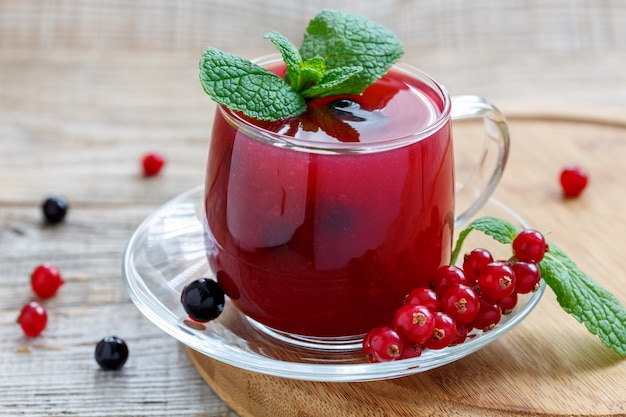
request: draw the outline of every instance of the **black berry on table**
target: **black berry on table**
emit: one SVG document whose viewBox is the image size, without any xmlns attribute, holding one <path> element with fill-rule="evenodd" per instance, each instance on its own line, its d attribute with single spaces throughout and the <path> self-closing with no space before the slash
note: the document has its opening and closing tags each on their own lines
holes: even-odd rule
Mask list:
<svg viewBox="0 0 626 417">
<path fill-rule="evenodd" d="M 95 359 L 102 369 L 107 370 L 117 370 L 122 368 L 128 359 L 129 351 L 125 341 L 115 336 L 107 336 L 100 341 L 96 346 L 95 353 Z"/>
<path fill-rule="evenodd" d="M 42 205 L 42 210 L 45 218 L 49 223 L 54 224 L 59 223 L 64 220 L 68 210 L 68 203 L 64 198 L 56 196 L 52 196 L 45 199 Z"/>
</svg>

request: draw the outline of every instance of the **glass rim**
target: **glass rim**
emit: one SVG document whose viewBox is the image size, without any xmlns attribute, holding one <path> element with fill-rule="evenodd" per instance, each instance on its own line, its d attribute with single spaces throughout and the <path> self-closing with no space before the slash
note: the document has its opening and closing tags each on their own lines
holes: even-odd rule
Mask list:
<svg viewBox="0 0 626 417">
<path fill-rule="evenodd" d="M 433 121 L 418 131 L 408 134 L 378 141 L 358 143 L 320 142 L 308 139 L 301 139 L 264 129 L 247 120 L 235 111 L 229 109 L 222 105 L 218 105 L 218 110 L 227 122 L 236 129 L 251 137 L 268 142 L 274 146 L 315 153 L 330 154 L 361 153 L 373 153 L 398 148 L 413 143 L 430 136 L 437 132 L 450 120 L 451 104 L 451 99 L 445 87 L 425 72 L 413 66 L 402 61 L 398 61 L 392 67 L 426 84 L 441 100 L 442 105 L 441 111 Z M 262 66 L 282 61 L 281 54 L 271 54 L 254 58 L 252 62 Z"/>
</svg>

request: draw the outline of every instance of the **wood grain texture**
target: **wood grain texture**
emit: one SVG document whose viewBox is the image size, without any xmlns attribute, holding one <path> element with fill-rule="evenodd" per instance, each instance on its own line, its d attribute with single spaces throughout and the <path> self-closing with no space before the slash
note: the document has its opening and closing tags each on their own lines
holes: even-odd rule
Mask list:
<svg viewBox="0 0 626 417">
<path fill-rule="evenodd" d="M 339 9 L 365 15 L 390 28 L 410 47 L 426 51 L 440 50 L 455 51 L 469 50 L 500 53 L 545 51 L 553 53 L 623 50 L 626 40 L 626 4 L 619 1 L 585 1 L 551 0 L 546 2 L 532 1 L 498 1 L 429 0 L 416 2 L 403 0 L 353 1 L 314 0 L 305 2 L 268 0 L 194 0 L 112 1 L 90 0 L 22 0 L 18 2 L 2 0 L 0 4 L 0 48 L 74 48 L 94 50 L 149 50 L 190 51 L 196 53 L 208 44 L 225 49 L 239 48 L 244 44 L 252 48 L 268 48 L 269 42 L 261 37 L 265 33 L 276 29 L 298 44 L 309 20 L 322 9 Z"/>
<path fill-rule="evenodd" d="M 161 204 L 203 181 L 205 157 L 214 107 L 199 87 L 196 64 L 204 46 L 211 44 L 251 58 L 274 50 L 261 36 L 268 30 L 279 30 L 297 41 L 307 20 L 321 8 L 337 6 L 337 2 L 221 1 L 0 0 L 0 377 L 0 416 L 237 416 L 202 379 L 189 360 L 184 348 L 145 319 L 130 302 L 120 275 L 123 250 L 135 227 Z M 524 115 L 531 121 L 513 129 L 513 155 L 497 196 L 520 211 L 533 225 L 553 231 L 552 238 L 574 255 L 580 265 L 623 298 L 625 217 L 619 209 L 626 174 L 620 160 L 606 161 L 606 155 L 623 155 L 624 137 L 621 127 L 610 127 L 626 107 L 626 79 L 623 70 L 626 42 L 626 6 L 621 2 L 520 1 L 385 1 L 373 3 L 347 0 L 340 6 L 372 17 L 396 31 L 407 44 L 405 60 L 419 66 L 444 83 L 452 94 L 477 93 L 492 99 L 506 113 Z M 539 393 L 543 396 L 584 393 L 587 375 L 601 379 L 592 404 L 610 404 L 614 372 L 625 370 L 582 327 L 568 332 L 549 320 L 543 332 L 527 336 L 539 346 L 551 337 L 569 342 L 567 351 L 532 350 L 546 359 L 543 371 L 559 370 L 556 360 L 573 373 L 574 391 Z M 67 283 L 57 297 L 45 302 L 50 314 L 49 328 L 38 339 L 23 338 L 15 321 L 20 307 L 33 297 L 28 287 L 28 273 L 43 260 L 59 264 Z M 593 167 L 592 186 L 581 201 L 560 201 L 554 179 L 558 165 L 573 160 Z M 563 113 L 563 108 L 584 119 L 588 115 L 609 121 L 600 138 L 593 124 L 580 123 L 569 138 L 577 145 L 565 148 L 548 139 L 537 143 L 535 137 L 549 119 L 559 139 L 561 122 L 544 116 Z M 92 357 L 96 341 L 111 333 L 127 339 L 132 353 L 122 373 L 100 372 Z M 444 397 L 448 411 L 465 401 L 457 381 L 442 370 L 427 377 L 431 386 L 440 378 L 425 410 L 437 411 L 436 404 Z M 43 226 L 39 205 L 50 194 L 66 195 L 71 206 L 67 221 L 57 227 Z M 169 160 L 162 177 L 146 180 L 139 173 L 139 156 L 152 149 L 162 151 Z M 489 375 L 488 355 L 517 349 L 510 343 L 528 332 L 523 326 L 473 359 L 483 363 L 484 372 Z M 391 408 L 376 411 L 382 415 L 403 415 L 404 387 L 384 391 Z M 496 392 L 483 390 L 478 397 L 483 411 L 496 406 Z M 547 295 L 535 316 L 562 314 Z M 266 402 L 264 377 L 249 387 L 258 403 Z M 350 409 L 354 391 L 363 387 L 346 385 L 337 393 Z M 539 169 L 528 172 L 523 155 L 532 155 Z M 536 380 L 537 388 L 551 388 L 554 378 Z M 302 385 L 302 400 L 311 393 Z M 523 376 L 532 381 L 532 367 Z"/>
</svg>

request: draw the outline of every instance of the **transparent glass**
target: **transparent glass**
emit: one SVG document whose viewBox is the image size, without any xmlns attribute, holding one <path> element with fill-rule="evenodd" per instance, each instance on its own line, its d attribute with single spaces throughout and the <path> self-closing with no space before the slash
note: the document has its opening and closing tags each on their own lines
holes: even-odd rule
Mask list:
<svg viewBox="0 0 626 417">
<path fill-rule="evenodd" d="M 367 363 L 359 350 L 332 351 L 295 345 L 273 337 L 258 329 L 228 300 L 223 314 L 217 319 L 205 325 L 189 322 L 180 303 L 180 291 L 188 283 L 201 277 L 216 278 L 207 261 L 204 243 L 203 186 L 198 186 L 167 203 L 150 215 L 135 231 L 129 242 L 123 258 L 123 275 L 130 298 L 147 318 L 164 331 L 185 345 L 205 355 L 233 366 L 257 372 L 293 379 L 336 382 L 378 380 L 398 377 L 426 371 L 460 359 L 495 341 L 524 320 L 537 304 L 544 293 L 545 284 L 535 293 L 520 296 L 518 304 L 510 315 L 505 315 L 500 323 L 490 332 L 473 331 L 467 341 L 459 345 L 436 351 L 426 350 L 419 358 L 383 363 Z M 528 228 L 528 224 L 513 211 L 497 201 L 489 200 L 480 211 L 480 215 L 494 216 L 507 220 L 521 228 Z M 505 256 L 511 249 L 502 245 L 502 254 L 496 252 L 499 246 L 481 233 L 470 233 L 465 243 L 466 249 L 480 246 L 493 248 L 494 256 Z"/>
<path fill-rule="evenodd" d="M 401 62 L 361 95 L 342 97 L 355 104 L 355 114 L 336 107 L 336 98 L 311 101 L 305 115 L 278 124 L 254 121 L 225 108 L 217 107 L 209 153 L 205 189 L 206 238 L 207 256 L 217 280 L 240 311 L 252 319 L 253 324 L 275 337 L 305 346 L 316 346 L 334 350 L 355 347 L 370 328 L 388 324 L 404 296 L 414 287 L 428 285 L 437 267 L 449 261 L 454 230 L 484 205 L 498 183 L 506 162 L 509 145 L 508 127 L 501 113 L 481 97 L 469 96 L 450 98 L 444 87 L 421 71 Z M 451 123 L 452 118 L 484 120 L 487 140 L 482 148 L 473 149 L 471 157 L 478 161 L 469 178 L 456 178 Z M 259 64 L 278 73 L 284 69 L 279 57 L 260 58 Z M 459 181 L 463 202 L 455 207 L 455 184 Z M 496 154 L 491 165 L 486 163 L 490 154 Z"/>
</svg>

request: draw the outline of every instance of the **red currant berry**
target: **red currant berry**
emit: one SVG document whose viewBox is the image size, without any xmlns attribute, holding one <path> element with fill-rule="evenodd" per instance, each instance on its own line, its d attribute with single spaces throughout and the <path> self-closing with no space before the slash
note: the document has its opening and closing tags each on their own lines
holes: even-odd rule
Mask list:
<svg viewBox="0 0 626 417">
<path fill-rule="evenodd" d="M 48 263 L 43 263 L 35 268 L 31 274 L 31 286 L 34 293 L 39 297 L 45 299 L 49 298 L 55 295 L 58 290 L 64 283 L 59 270 L 56 266 Z"/>
<path fill-rule="evenodd" d="M 412 343 L 420 345 L 424 343 L 432 334 L 435 324 L 434 315 L 429 309 L 423 306 L 407 304 L 398 309 L 394 317 L 394 328 L 403 340 Z"/>
<path fill-rule="evenodd" d="M 588 173 L 583 168 L 576 166 L 567 166 L 562 170 L 559 178 L 562 190 L 566 197 L 578 197 L 585 189 L 588 183 Z"/>
<path fill-rule="evenodd" d="M 513 292 L 512 294 L 499 301 L 498 304 L 500 306 L 501 312 L 504 315 L 511 314 L 513 310 L 517 304 L 518 300 L 518 294 L 517 292 Z"/>
<path fill-rule="evenodd" d="M 477 248 L 469 252 L 464 255 L 463 268 L 466 278 L 472 281 L 476 282 L 481 271 L 486 265 L 490 263 L 494 260 L 491 254 L 487 249 Z"/>
<path fill-rule="evenodd" d="M 455 337 L 450 344 L 450 346 L 454 346 L 463 343 L 468 338 L 468 334 L 471 329 L 471 327 L 467 325 L 457 323 L 456 327 L 457 331 Z"/>
<path fill-rule="evenodd" d="M 440 302 L 435 291 L 429 288 L 423 287 L 417 287 L 410 292 L 407 297 L 405 303 L 408 304 L 421 305 L 426 307 L 432 312 L 440 310 Z"/>
<path fill-rule="evenodd" d="M 441 298 L 442 311 L 447 313 L 457 322 L 455 323 L 466 324 L 471 323 L 479 313 L 480 303 L 479 297 L 473 288 L 460 284 L 457 284 L 449 287 Z"/>
<path fill-rule="evenodd" d="M 472 327 L 483 331 L 487 331 L 492 330 L 501 319 L 501 311 L 500 306 L 492 301 L 486 300 L 488 299 L 481 298 L 480 309 L 479 313 L 475 320 L 471 324 Z"/>
<path fill-rule="evenodd" d="M 390 328 L 386 327 L 378 327 L 369 331 L 363 340 L 363 352 L 370 363 L 379 362 L 385 362 L 392 361 L 399 358 L 404 349 L 403 346 L 403 342 L 397 332 Z"/>
<path fill-rule="evenodd" d="M 142 157 L 142 164 L 143 172 L 145 177 L 151 177 L 156 176 L 160 173 L 162 169 L 165 164 L 165 160 L 163 156 L 156 152 L 150 152 Z"/>
<path fill-rule="evenodd" d="M 462 269 L 453 265 L 445 265 L 438 268 L 435 272 L 433 283 L 433 290 L 440 296 L 446 291 L 448 287 L 454 284 L 471 285 L 471 284 L 467 279 Z"/>
<path fill-rule="evenodd" d="M 435 312 L 435 328 L 433 331 L 432 336 L 424 343 L 425 347 L 435 350 L 437 349 L 441 349 L 450 345 L 456 336 L 457 330 L 455 320 L 444 312 Z"/>
<path fill-rule="evenodd" d="M 421 355 L 423 351 L 423 347 L 420 345 L 415 344 L 411 343 L 405 343 L 404 348 L 398 359 L 406 359 L 413 358 L 421 356 Z"/>
<path fill-rule="evenodd" d="M 544 236 L 539 231 L 532 229 L 525 229 L 517 235 L 512 244 L 514 254 L 517 260 L 525 262 L 538 263 L 542 260 L 545 254 L 549 250 Z"/>
<path fill-rule="evenodd" d="M 518 261 L 513 264 L 512 267 L 516 277 L 516 293 L 523 294 L 533 292 L 538 290 L 540 286 L 541 273 L 537 264 L 533 263 Z"/>
<path fill-rule="evenodd" d="M 500 261 L 496 261 L 489 264 L 483 269 L 478 279 L 478 284 L 480 288 L 481 295 L 492 300 L 500 300 L 510 295 L 515 291 L 516 281 L 515 273 L 508 263 Z"/>
<path fill-rule="evenodd" d="M 47 313 L 43 305 L 36 301 L 32 301 L 23 307 L 17 320 L 26 336 L 33 337 L 38 336 L 45 328 L 47 324 Z"/>
</svg>

